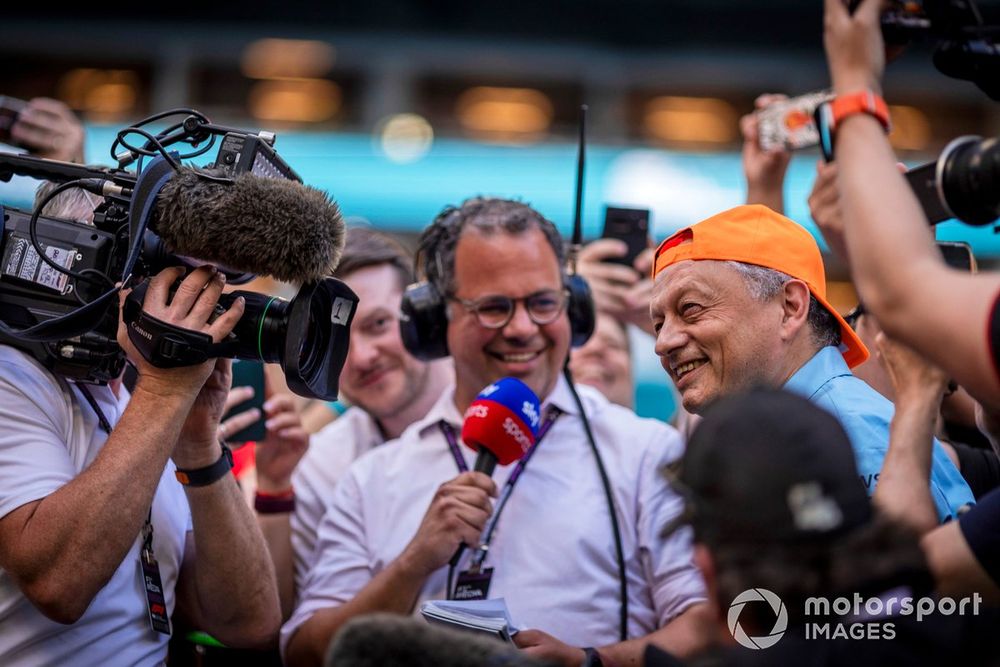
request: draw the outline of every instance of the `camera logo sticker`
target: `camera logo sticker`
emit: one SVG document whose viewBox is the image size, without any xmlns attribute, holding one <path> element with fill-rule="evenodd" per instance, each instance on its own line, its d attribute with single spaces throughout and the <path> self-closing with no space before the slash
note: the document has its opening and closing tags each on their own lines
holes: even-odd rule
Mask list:
<svg viewBox="0 0 1000 667">
<path fill-rule="evenodd" d="M 772 591 L 761 588 L 754 588 L 742 592 L 734 600 L 730 606 L 727 618 L 728 627 L 733 637 L 740 645 L 750 649 L 764 649 L 773 646 L 781 639 L 787 628 L 788 622 L 787 610 L 781 599 Z M 776 621 L 769 634 L 755 637 L 748 636 L 739 623 L 739 618 L 744 606 L 749 602 L 765 602 L 769 604 L 776 616 Z"/>
</svg>

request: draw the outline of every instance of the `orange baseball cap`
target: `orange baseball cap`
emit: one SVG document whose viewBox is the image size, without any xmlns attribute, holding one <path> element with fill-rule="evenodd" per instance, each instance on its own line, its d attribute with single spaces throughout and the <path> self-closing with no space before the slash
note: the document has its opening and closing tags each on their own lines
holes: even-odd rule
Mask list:
<svg viewBox="0 0 1000 667">
<path fill-rule="evenodd" d="M 849 367 L 853 368 L 868 359 L 870 353 L 855 332 L 834 308 L 827 302 L 825 272 L 819 247 L 811 235 L 802 226 L 762 205 L 743 205 L 725 211 L 677 232 L 663 241 L 656 251 L 652 275 L 654 279 L 664 269 L 678 262 L 689 260 L 730 260 L 760 266 L 778 271 L 805 282 L 811 293 L 837 320 L 841 329 L 841 351 Z"/>
</svg>

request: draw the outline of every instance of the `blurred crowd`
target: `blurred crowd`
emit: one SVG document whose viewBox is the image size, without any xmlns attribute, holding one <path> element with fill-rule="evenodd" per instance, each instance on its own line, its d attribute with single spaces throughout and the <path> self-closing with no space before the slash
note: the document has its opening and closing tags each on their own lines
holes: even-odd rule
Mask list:
<svg viewBox="0 0 1000 667">
<path fill-rule="evenodd" d="M 741 122 L 747 202 L 654 240 L 629 265 L 625 241 L 607 237 L 570 249 L 550 220 L 525 202 L 476 196 L 447 207 L 423 231 L 416 246 L 371 227 L 350 227 L 335 275 L 359 296 L 336 403 L 296 396 L 276 365 L 216 358 L 182 368 L 158 368 L 137 353 L 124 329 L 117 336 L 131 363 L 124 377 L 101 387 L 66 381 L 14 346 L 0 344 L 0 664 L 405 665 L 1000 664 L 995 632 L 1000 580 L 1000 285 L 997 274 L 949 267 L 888 143 L 881 84 L 885 61 L 877 0 L 863 0 L 853 13 L 839 0 L 826 0 L 824 34 L 834 96 L 829 129 L 835 160 L 819 160 L 808 207 L 829 248 L 849 269 L 860 300 L 849 314 L 830 305 L 822 253 L 812 234 L 784 215 L 789 149 L 760 147 L 759 112 L 786 98 L 765 93 Z M 460 437 L 471 407 L 509 376 L 520 380 L 541 403 L 536 440 L 517 460 L 486 468 Z M 235 327 L 244 305 L 216 306 L 230 286 L 215 267 L 165 269 L 150 280 L 143 309 L 161 321 L 221 340 Z M 82 163 L 84 129 L 65 104 L 41 98 L 29 101 L 9 130 L 9 142 L 43 158 Z M 419 621 L 425 602 L 501 600 L 516 627 L 507 645 Z M 672 424 L 635 415 L 634 331 L 653 337 L 656 355 L 681 402 Z M 42 185 L 46 216 L 89 224 L 99 195 Z M 260 278 L 248 288 L 267 294 L 286 294 L 295 287 Z"/>
</svg>

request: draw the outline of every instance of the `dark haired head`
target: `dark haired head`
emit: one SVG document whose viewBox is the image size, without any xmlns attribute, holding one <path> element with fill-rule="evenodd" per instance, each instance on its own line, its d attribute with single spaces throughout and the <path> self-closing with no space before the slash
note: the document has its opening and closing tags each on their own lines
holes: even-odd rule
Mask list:
<svg viewBox="0 0 1000 667">
<path fill-rule="evenodd" d="M 339 263 L 334 273 L 334 277 L 341 279 L 350 274 L 359 270 L 375 266 L 388 265 L 392 267 L 398 276 L 400 290 L 414 281 L 411 255 L 404 246 L 391 236 L 366 227 L 352 227 L 347 230 L 345 246 Z"/>
<path fill-rule="evenodd" d="M 537 227 L 543 234 L 555 253 L 560 267 L 564 265 L 564 250 L 563 241 L 555 225 L 527 204 L 507 199 L 477 197 L 466 200 L 458 207 L 446 207 L 423 233 L 420 238 L 418 255 L 424 277 L 443 294 L 453 294 L 456 287 L 454 283 L 455 255 L 458 241 L 466 227 L 472 227 L 482 234 L 488 236 L 500 233 L 517 235 Z"/>
</svg>

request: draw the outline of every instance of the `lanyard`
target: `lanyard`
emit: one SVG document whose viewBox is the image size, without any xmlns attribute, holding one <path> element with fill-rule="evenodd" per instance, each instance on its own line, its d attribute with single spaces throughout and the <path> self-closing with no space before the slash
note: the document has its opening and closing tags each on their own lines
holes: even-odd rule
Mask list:
<svg viewBox="0 0 1000 667">
<path fill-rule="evenodd" d="M 488 521 L 483 531 L 483 540 L 473 556 L 472 561 L 472 569 L 478 570 L 486 556 L 499 518 L 509 498 L 516 483 L 545 436 L 562 412 L 559 408 L 550 405 L 545 419 L 539 430 L 538 436 L 535 443 L 518 462 L 500 492 L 495 510 Z M 438 423 L 441 430 L 447 441 L 457 467 L 460 473 L 468 472 L 468 467 L 458 443 L 454 429 L 450 424 L 443 420 Z"/>
<path fill-rule="evenodd" d="M 154 631 L 169 635 L 170 631 L 169 619 L 166 615 L 166 603 L 163 594 L 159 568 L 153 550 L 153 527 L 151 521 L 151 505 L 141 531 L 143 545 L 140 555 L 140 563 L 146 588 L 146 595 L 151 626 Z M 97 416 L 101 428 L 109 437 L 113 428 L 100 406 L 88 388 L 82 384 L 76 384 L 78 388 Z"/>
</svg>

